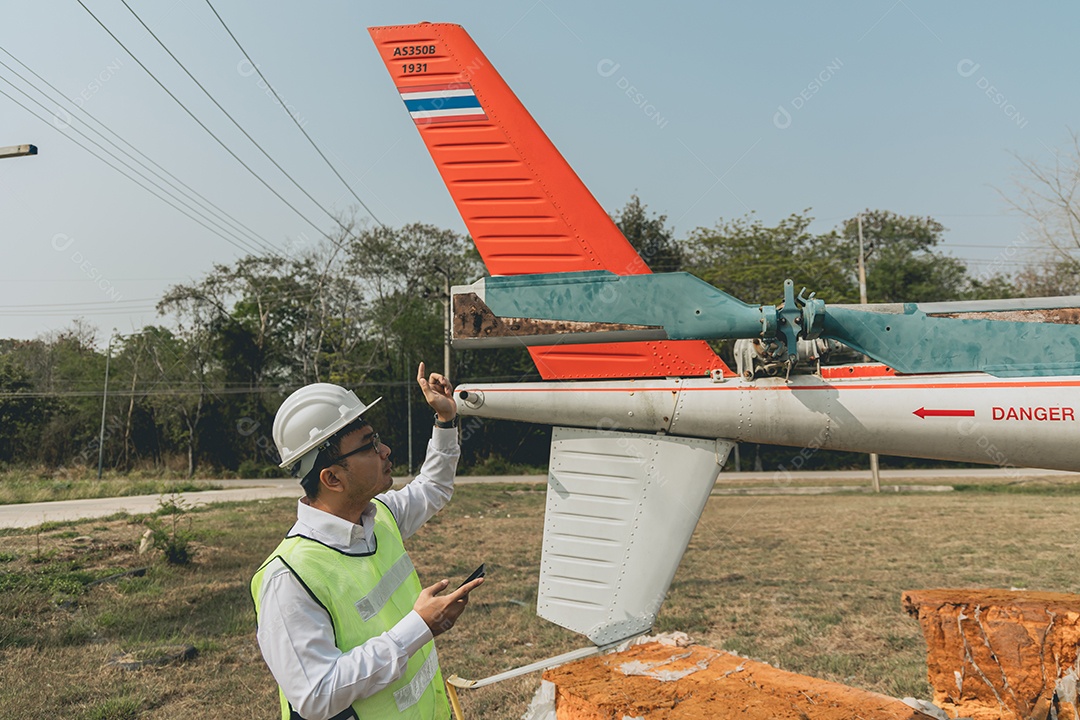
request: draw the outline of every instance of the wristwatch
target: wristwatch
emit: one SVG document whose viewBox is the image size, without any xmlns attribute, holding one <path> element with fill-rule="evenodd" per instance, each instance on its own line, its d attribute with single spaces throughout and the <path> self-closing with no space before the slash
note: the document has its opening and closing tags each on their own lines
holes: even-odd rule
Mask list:
<svg viewBox="0 0 1080 720">
<path fill-rule="evenodd" d="M 434 423 L 435 427 L 446 429 L 447 428 L 455 428 L 459 426 L 458 416 L 456 415 L 449 421 L 442 421 L 436 413 L 434 419 Z"/>
</svg>

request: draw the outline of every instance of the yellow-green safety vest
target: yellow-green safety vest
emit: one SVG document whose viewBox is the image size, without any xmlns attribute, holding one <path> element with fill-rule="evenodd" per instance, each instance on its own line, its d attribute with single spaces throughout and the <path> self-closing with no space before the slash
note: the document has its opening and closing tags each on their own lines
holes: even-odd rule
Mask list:
<svg viewBox="0 0 1080 720">
<path fill-rule="evenodd" d="M 283 563 L 331 616 L 336 646 L 344 653 L 389 630 L 411 611 L 421 590 L 421 584 L 403 544 L 399 528 L 390 510 L 381 502 L 375 501 L 377 509 L 374 530 L 375 551 L 364 554 L 349 554 L 300 535 L 286 537 L 253 576 L 251 590 L 258 618 L 264 577 Z M 410 658 L 403 676 L 372 696 L 359 699 L 334 719 L 401 718 L 443 720 L 451 715 L 433 640 Z M 283 720 L 301 719 L 279 688 Z"/>
</svg>

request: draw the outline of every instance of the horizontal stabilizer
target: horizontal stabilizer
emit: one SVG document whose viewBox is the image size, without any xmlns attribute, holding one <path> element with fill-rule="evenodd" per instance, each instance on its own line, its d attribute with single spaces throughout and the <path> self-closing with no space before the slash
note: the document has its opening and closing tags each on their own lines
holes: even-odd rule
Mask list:
<svg viewBox="0 0 1080 720">
<path fill-rule="evenodd" d="M 537 613 L 541 617 L 586 636 L 597 645 L 607 644 L 650 630 L 719 473 L 734 443 L 730 442 L 612 431 L 558 427 L 553 429 Z"/>
</svg>

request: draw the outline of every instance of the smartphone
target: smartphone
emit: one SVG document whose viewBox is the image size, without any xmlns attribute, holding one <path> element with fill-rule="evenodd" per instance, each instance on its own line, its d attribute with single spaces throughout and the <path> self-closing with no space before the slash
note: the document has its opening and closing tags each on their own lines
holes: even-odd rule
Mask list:
<svg viewBox="0 0 1080 720">
<path fill-rule="evenodd" d="M 458 587 L 458 589 L 472 581 L 478 578 L 484 577 L 486 573 L 485 569 L 485 565 L 483 562 L 479 567 L 474 570 Z"/>
</svg>

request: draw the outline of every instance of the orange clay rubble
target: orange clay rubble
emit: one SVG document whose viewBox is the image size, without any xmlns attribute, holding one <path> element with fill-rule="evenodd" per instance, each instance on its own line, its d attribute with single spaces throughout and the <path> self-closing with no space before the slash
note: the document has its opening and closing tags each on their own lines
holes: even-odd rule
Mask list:
<svg viewBox="0 0 1080 720">
<path fill-rule="evenodd" d="M 972 718 L 976 720 L 1080 720 L 1077 704 L 1078 652 L 1080 645 L 1080 595 L 998 590 L 918 590 L 903 593 L 903 608 L 920 622 L 928 647 L 928 678 L 934 692 L 933 705 L 923 704 L 920 713 L 898 699 L 773 668 L 766 664 L 686 642 L 680 647 L 653 641 L 618 653 L 593 657 L 546 671 L 543 678 L 554 685 L 554 704 L 557 720 L 728 720 L 925 720 L 929 718 Z"/>
<path fill-rule="evenodd" d="M 780 670 L 765 664 L 702 646 L 675 647 L 654 642 L 633 647 L 621 653 L 593 657 L 546 671 L 543 678 L 555 684 L 555 705 L 558 720 L 622 720 L 626 718 L 646 718 L 650 720 L 789 720 L 922 720 L 926 718 L 898 700 L 886 696 Z"/>
<path fill-rule="evenodd" d="M 1073 719 L 1080 717 L 1075 708 L 1080 638 L 1080 596 L 1067 594 L 1000 590 L 959 590 L 937 589 L 904 592 L 903 608 L 920 622 L 927 644 L 928 678 L 934 692 L 933 702 L 952 717 L 965 716 L 980 720 L 1012 720 L 1055 717 Z"/>
</svg>

